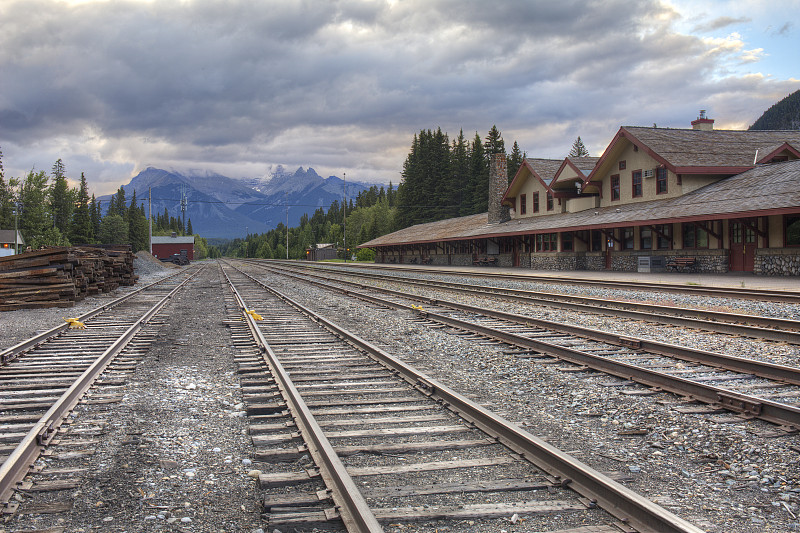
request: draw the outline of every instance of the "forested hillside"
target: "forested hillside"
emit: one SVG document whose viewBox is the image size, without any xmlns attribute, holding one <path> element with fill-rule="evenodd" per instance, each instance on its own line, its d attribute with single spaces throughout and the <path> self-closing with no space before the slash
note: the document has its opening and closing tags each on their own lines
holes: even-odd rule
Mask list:
<svg viewBox="0 0 800 533">
<path fill-rule="evenodd" d="M 762 115 L 748 130 L 800 130 L 800 90 L 791 94 L 772 106 L 766 111 Z"/>
</svg>

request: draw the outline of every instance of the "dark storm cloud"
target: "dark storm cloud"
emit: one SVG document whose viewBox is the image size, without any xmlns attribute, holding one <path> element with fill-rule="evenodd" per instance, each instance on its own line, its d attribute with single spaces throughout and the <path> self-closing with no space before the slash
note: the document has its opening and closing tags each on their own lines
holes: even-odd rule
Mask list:
<svg viewBox="0 0 800 533">
<path fill-rule="evenodd" d="M 521 146 L 534 156 L 539 146 L 565 151 L 579 128 L 614 131 L 620 123 L 649 123 L 666 108 L 695 109 L 729 83 L 715 75 L 720 54 L 697 38 L 674 33 L 670 23 L 677 15 L 654 0 L 484 2 L 472 0 L 214 2 L 210 1 L 96 2 L 75 5 L 49 0 L 15 0 L 0 4 L 0 146 L 39 154 L 74 149 L 76 163 L 130 169 L 149 165 L 208 167 L 237 176 L 254 175 L 271 164 L 310 165 L 326 170 L 362 168 L 366 178 L 396 179 L 412 135 L 420 129 L 440 126 L 454 137 L 461 126 L 469 138 L 494 124 L 519 136 Z M 741 21 L 722 17 L 708 24 L 722 26 Z M 540 139 L 541 132 L 558 133 L 558 138 Z"/>
</svg>

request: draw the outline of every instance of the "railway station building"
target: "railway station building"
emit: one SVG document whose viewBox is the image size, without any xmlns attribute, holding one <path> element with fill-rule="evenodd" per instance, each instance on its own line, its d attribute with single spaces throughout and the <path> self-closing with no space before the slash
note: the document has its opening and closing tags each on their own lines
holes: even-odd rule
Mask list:
<svg viewBox="0 0 800 533">
<path fill-rule="evenodd" d="M 509 186 L 504 154 L 496 154 L 491 161 L 489 212 L 408 227 L 361 244 L 376 251 L 376 262 L 452 265 L 493 264 L 547 270 L 590 270 L 653 271 L 669 269 L 719 273 L 737 271 L 768 275 L 800 275 L 800 131 L 764 131 L 714 130 L 712 121 L 702 112 L 690 129 L 622 126 L 599 158 L 585 157 L 559 160 L 526 158 Z"/>
</svg>

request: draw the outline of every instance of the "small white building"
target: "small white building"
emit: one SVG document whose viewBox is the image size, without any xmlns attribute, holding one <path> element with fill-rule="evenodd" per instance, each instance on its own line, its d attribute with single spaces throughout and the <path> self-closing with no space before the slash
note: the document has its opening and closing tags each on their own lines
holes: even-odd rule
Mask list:
<svg viewBox="0 0 800 533">
<path fill-rule="evenodd" d="M 24 240 L 20 231 L 10 230 L 0 230 L 0 257 L 15 255 L 15 245 L 19 247 L 20 251 L 24 251 Z"/>
</svg>

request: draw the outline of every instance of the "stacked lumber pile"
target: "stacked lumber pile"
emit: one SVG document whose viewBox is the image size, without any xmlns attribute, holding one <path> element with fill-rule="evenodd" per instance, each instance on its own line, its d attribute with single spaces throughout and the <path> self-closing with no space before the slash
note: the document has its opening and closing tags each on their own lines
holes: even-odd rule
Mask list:
<svg viewBox="0 0 800 533">
<path fill-rule="evenodd" d="M 87 296 L 113 291 L 120 286 L 130 286 L 135 284 L 138 278 L 134 273 L 133 256 L 129 246 L 111 247 L 53 247 L 0 258 L 0 312 L 25 308 L 70 307 Z"/>
</svg>

